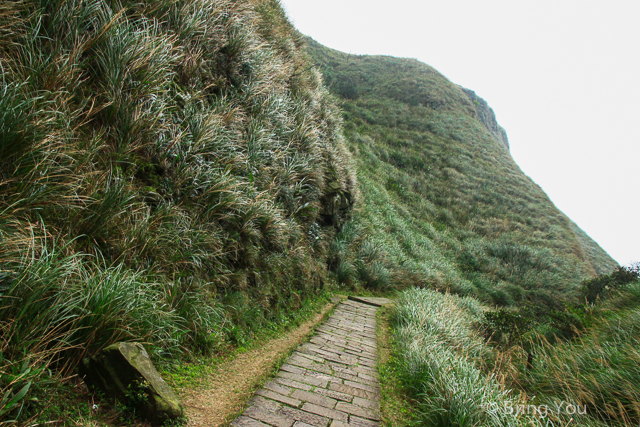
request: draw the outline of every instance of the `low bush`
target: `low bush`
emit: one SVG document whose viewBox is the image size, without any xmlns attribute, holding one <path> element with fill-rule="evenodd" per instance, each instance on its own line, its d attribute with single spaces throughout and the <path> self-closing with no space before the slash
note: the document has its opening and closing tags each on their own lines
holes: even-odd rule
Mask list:
<svg viewBox="0 0 640 427">
<path fill-rule="evenodd" d="M 590 304 L 596 303 L 598 299 L 605 299 L 614 294 L 627 284 L 636 281 L 640 279 L 640 264 L 636 264 L 628 267 L 620 266 L 610 274 L 602 274 L 582 282 L 580 286 L 580 294 L 583 300 Z"/>
</svg>

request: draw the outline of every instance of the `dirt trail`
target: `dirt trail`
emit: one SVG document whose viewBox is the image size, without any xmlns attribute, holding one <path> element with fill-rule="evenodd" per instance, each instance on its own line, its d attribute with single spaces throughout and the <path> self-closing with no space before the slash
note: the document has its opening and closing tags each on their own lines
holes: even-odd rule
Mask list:
<svg viewBox="0 0 640 427">
<path fill-rule="evenodd" d="M 184 390 L 181 394 L 181 399 L 186 411 L 188 426 L 199 427 L 215 427 L 227 424 L 242 410 L 245 403 L 251 396 L 253 392 L 272 371 L 277 362 L 299 345 L 304 342 L 313 329 L 330 309 L 334 307 L 335 302 L 326 305 L 321 311 L 297 328 L 276 339 L 271 340 L 261 346 L 241 354 L 231 360 L 224 362 L 217 366 L 216 371 L 203 381 L 203 386 L 193 389 Z"/>
</svg>

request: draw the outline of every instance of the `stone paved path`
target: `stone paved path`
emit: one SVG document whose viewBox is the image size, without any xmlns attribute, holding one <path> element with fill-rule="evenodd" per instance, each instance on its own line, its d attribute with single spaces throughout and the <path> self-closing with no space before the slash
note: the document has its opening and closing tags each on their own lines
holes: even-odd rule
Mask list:
<svg viewBox="0 0 640 427">
<path fill-rule="evenodd" d="M 281 367 L 276 377 L 265 384 L 263 389 L 258 390 L 250 401 L 248 409 L 230 425 L 238 427 L 341 427 L 350 426 L 363 427 L 378 426 L 380 421 L 379 388 L 377 369 L 376 322 L 375 313 L 379 305 L 390 301 L 382 299 L 363 302 L 349 299 L 341 302 L 326 322 L 316 329 L 316 334 L 306 343 L 301 345 Z"/>
</svg>

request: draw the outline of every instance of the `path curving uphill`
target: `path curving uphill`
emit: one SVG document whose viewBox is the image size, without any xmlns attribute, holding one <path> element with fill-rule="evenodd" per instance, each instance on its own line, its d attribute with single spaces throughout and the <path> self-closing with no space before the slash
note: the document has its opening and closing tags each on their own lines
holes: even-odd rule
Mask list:
<svg viewBox="0 0 640 427">
<path fill-rule="evenodd" d="M 237 427 L 333 427 L 354 426 L 361 427 L 378 426 L 380 420 L 379 387 L 377 369 L 376 312 L 378 307 L 391 301 L 383 298 L 351 298 L 338 305 L 332 315 L 318 328 L 310 341 L 299 346 L 282 366 L 275 378 L 264 385 L 249 402 L 249 407 L 231 425 Z"/>
</svg>

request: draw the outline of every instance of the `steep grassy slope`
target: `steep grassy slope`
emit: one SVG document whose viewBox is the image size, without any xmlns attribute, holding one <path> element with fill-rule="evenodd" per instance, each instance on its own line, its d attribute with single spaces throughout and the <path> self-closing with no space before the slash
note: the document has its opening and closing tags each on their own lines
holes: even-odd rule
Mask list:
<svg viewBox="0 0 640 427">
<path fill-rule="evenodd" d="M 497 426 L 636 425 L 638 420 L 637 317 L 637 267 L 584 281 L 597 273 L 610 272 L 617 264 L 573 222 L 557 210 L 542 190 L 523 174 L 509 154 L 509 142 L 488 104 L 473 92 L 455 85 L 431 68 L 415 60 L 345 55 L 308 40 L 311 54 L 323 72 L 329 88 L 342 98 L 346 135 L 357 164 L 362 203 L 352 219 L 341 230 L 329 252 L 339 279 L 344 282 L 358 279 L 373 287 L 412 286 L 397 298 L 393 316 L 395 352 L 393 367 L 413 405 L 409 414 L 415 425 Z M 463 296 L 438 291 L 451 290 Z"/>
<path fill-rule="evenodd" d="M 471 91 L 456 86 L 429 66 L 414 60 L 372 56 L 352 56 L 324 47 L 308 39 L 311 54 L 325 76 L 327 85 L 342 98 L 345 118 L 345 132 L 357 162 L 363 202 L 362 208 L 354 220 L 372 233 L 367 244 L 375 248 L 386 269 L 388 280 L 476 294 L 484 300 L 503 305 L 517 304 L 525 300 L 553 305 L 558 296 L 571 296 L 580 280 L 599 272 L 610 271 L 617 264 L 552 204 L 544 192 L 522 173 L 509 154 L 506 133 L 499 126 L 491 109 Z"/>
<path fill-rule="evenodd" d="M 283 323 L 309 299 L 323 292 L 332 269 L 342 283 L 362 283 L 372 288 L 417 285 L 468 292 L 502 305 L 528 300 L 552 304 L 557 296 L 568 296 L 580 279 L 616 264 L 552 205 L 544 193 L 519 171 L 509 155 L 507 137 L 482 99 L 454 85 L 423 63 L 389 58 L 352 57 L 311 44 L 311 50 L 343 104 L 346 128 L 342 131 L 342 114 L 304 49 L 304 39 L 290 26 L 277 0 L 22 0 L 0 3 L 0 421 L 26 418 L 43 408 L 32 396 L 44 396 L 51 379 L 72 371 L 80 359 L 117 340 L 144 340 L 156 359 L 215 351 L 229 343 L 243 345 L 256 330 Z M 353 219 L 347 221 L 354 206 L 361 206 Z"/>
<path fill-rule="evenodd" d="M 303 43 L 286 19 L 277 0 L 181 0 L 139 1 L 83 0 L 24 0 L 0 3 L 0 419 L 15 417 L 28 399 L 51 367 L 75 366 L 79 359 L 114 341 L 125 339 L 145 340 L 156 356 L 172 356 L 185 352 L 210 352 L 227 342 L 243 344 L 255 330 L 285 321 L 309 298 L 322 292 L 327 277 L 326 256 L 333 234 L 357 198 L 356 181 L 342 137 L 340 113 L 301 48 Z"/>
</svg>

